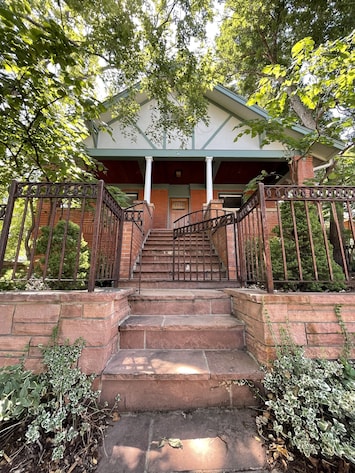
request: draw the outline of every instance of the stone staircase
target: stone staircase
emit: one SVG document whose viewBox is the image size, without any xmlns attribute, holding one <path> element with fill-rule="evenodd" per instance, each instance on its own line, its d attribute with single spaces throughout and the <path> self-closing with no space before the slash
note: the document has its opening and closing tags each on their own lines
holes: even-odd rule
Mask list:
<svg viewBox="0 0 355 473">
<path fill-rule="evenodd" d="M 174 268 L 174 250 L 173 231 L 168 229 L 152 229 L 150 234 L 142 250 L 141 260 L 137 262 L 133 275 L 133 282 L 141 281 L 144 287 L 160 287 L 160 282 L 165 282 L 173 281 L 177 283 L 181 283 L 193 281 L 204 282 L 227 282 L 227 273 L 210 243 L 208 239 L 201 234 L 193 234 L 189 235 L 188 244 L 178 245 L 176 242 L 175 255 L 175 274 L 173 274 Z"/>
<path fill-rule="evenodd" d="M 231 315 L 231 298 L 221 290 L 191 289 L 145 289 L 130 296 L 131 313 L 119 326 L 120 339 L 118 352 L 111 357 L 102 375 L 101 381 L 102 399 L 112 404 L 118 393 L 121 399 L 119 406 L 120 411 L 166 410 L 203 408 L 210 407 L 242 407 L 256 405 L 256 401 L 248 387 L 240 384 L 238 380 L 247 379 L 259 382 L 263 376 L 257 364 L 245 351 L 244 324 Z"/>
</svg>

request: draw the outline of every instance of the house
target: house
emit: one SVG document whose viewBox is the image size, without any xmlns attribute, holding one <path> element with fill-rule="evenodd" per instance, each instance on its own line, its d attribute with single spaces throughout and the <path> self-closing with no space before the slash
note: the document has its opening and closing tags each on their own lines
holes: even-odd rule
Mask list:
<svg viewBox="0 0 355 473">
<path fill-rule="evenodd" d="M 266 119 L 267 115 L 258 107 L 249 107 L 241 97 L 221 86 L 207 92 L 209 125 L 200 123 L 187 143 L 154 138 L 148 134 L 154 102 L 141 93 L 137 93 L 140 110 L 135 128 L 126 134 L 108 108 L 102 119 L 111 126 L 112 133 L 96 132 L 85 141 L 89 152 L 106 166 L 108 172 L 102 175 L 107 184 L 114 184 L 131 196 L 137 210 L 122 210 L 100 182 L 93 183 L 13 183 L 0 240 L 0 271 L 3 263 L 15 199 L 24 199 L 24 209 L 37 208 L 35 227 L 31 229 L 33 250 L 24 276 L 19 267 L 19 245 L 11 267 L 13 279 L 29 279 L 33 274 L 36 240 L 45 221 L 52 233 L 56 219 L 75 220 L 90 249 L 89 291 L 3 291 L 0 295 L 2 322 L 0 333 L 0 366 L 11 364 L 26 355 L 26 367 L 40 370 L 42 358 L 37 345 L 49 343 L 53 331 L 59 329 L 61 340 L 83 337 L 87 342 L 80 364 L 85 371 L 98 373 L 104 400 L 112 401 L 119 392 L 125 409 L 192 408 L 202 399 L 200 406 L 234 406 L 246 401 L 234 384 L 235 379 L 259 376 L 258 369 L 237 371 L 246 351 L 263 364 L 275 356 L 275 333 L 292 333 L 295 343 L 306 347 L 308 356 L 333 359 L 342 355 L 344 346 L 343 326 L 353 335 L 355 298 L 354 292 L 278 292 L 273 290 L 272 261 L 270 255 L 270 231 L 281 220 L 271 220 L 270 215 L 279 217 L 281 206 L 293 206 L 296 200 L 304 205 L 310 251 L 299 251 L 297 222 L 293 221 L 292 235 L 295 241 L 295 257 L 290 257 L 300 277 L 292 279 L 292 283 L 334 283 L 332 252 L 324 219 L 332 214 L 336 227 L 345 282 L 350 287 L 354 281 L 347 250 L 337 218 L 336 203 L 342 202 L 350 216 L 355 204 L 355 188 L 289 185 L 266 186 L 252 197 L 230 220 L 224 218 L 219 228 L 216 224 L 217 218 L 198 222 L 196 234 L 206 234 L 211 246 L 200 240 L 194 246 L 198 255 L 190 255 L 184 242 L 180 251 L 177 240 L 184 237 L 183 227 L 173 226 L 175 220 L 190 212 L 196 212 L 204 218 L 211 215 L 212 205 L 233 209 L 240 207 L 242 193 L 249 181 L 264 170 L 284 184 L 290 180 L 300 184 L 313 175 L 314 168 L 328 165 L 329 160 L 342 148 L 340 142 L 330 145 L 314 144 L 306 158 L 301 158 L 297 150 L 291 153 L 279 142 L 261 146 L 262 137 L 246 134 L 235 142 L 236 127 L 253 118 Z M 146 292 L 140 295 L 141 275 L 131 274 L 135 266 L 142 266 L 141 250 L 155 232 L 167 233 L 175 249 L 166 251 L 160 239 L 147 266 L 155 264 L 161 272 L 159 280 L 154 281 L 150 269 L 145 276 Z M 318 269 L 309 209 L 316 209 L 321 228 L 317 237 L 323 238 L 325 267 L 330 269 L 325 282 Z M 76 282 L 79 258 L 72 264 L 74 275 L 63 278 L 61 270 L 67 255 L 65 229 L 61 251 L 57 251 L 58 274 L 52 281 Z M 207 346 L 212 353 L 211 363 L 218 372 L 200 370 L 194 361 Z M 153 374 L 151 362 L 153 355 L 158 366 L 178 367 L 174 373 Z M 207 260 L 212 245 L 228 275 L 224 275 L 211 259 Z M 309 130 L 298 126 L 284 132 L 296 138 L 304 136 Z M 47 277 L 51 246 L 47 245 L 43 266 L 43 280 Z M 314 273 L 306 279 L 302 258 L 306 254 Z M 280 251 L 286 282 L 287 274 L 286 247 L 281 242 Z M 94 291 L 95 284 L 113 281 L 113 289 L 104 287 Z M 353 241 L 355 237 L 355 225 L 351 219 L 348 225 Z M 23 213 L 19 235 L 23 238 L 26 217 Z M 136 385 L 141 379 L 150 383 L 139 390 Z M 194 232 L 188 224 L 188 245 Z M 226 364 L 221 372 L 220 358 L 226 356 Z M 231 338 L 233 347 L 226 348 L 223 343 Z M 172 287 L 187 288 L 187 291 L 171 291 Z M 194 382 L 182 387 L 181 380 Z M 223 324 L 216 329 L 221 313 Z M 202 348 L 195 346 L 201 337 Z M 239 349 L 234 334 L 242 344 Z M 127 366 L 132 366 L 132 373 L 127 373 Z M 201 362 L 207 367 L 204 355 Z M 78 238 L 77 257 L 80 253 Z"/>
<path fill-rule="evenodd" d="M 197 211 L 212 200 L 220 199 L 227 208 L 240 208 L 242 193 L 247 183 L 263 170 L 275 176 L 271 183 L 286 177 L 289 171 L 288 161 L 299 154 L 296 150 L 289 152 L 281 141 L 262 146 L 262 137 L 246 134 L 237 140 L 235 138 L 246 120 L 259 119 L 267 119 L 267 113 L 258 106 L 248 106 L 245 99 L 219 84 L 212 90 L 205 92 L 208 103 L 208 124 L 199 123 L 195 128 L 192 136 L 184 144 L 179 140 L 170 140 L 165 136 L 156 139 L 150 133 L 155 104 L 154 99 L 149 99 L 145 93 L 136 93 L 140 109 L 135 127 L 126 134 L 109 108 L 101 119 L 111 127 L 111 134 L 92 127 L 93 132 L 85 141 L 89 154 L 103 163 L 108 172 L 100 175 L 106 183 L 116 185 L 130 196 L 132 200 L 145 201 L 154 205 L 153 228 L 171 228 L 175 220 L 188 213 Z M 310 157 L 299 163 L 298 183 L 302 183 L 304 179 L 313 177 L 313 168 L 326 164 L 342 148 L 341 143 L 335 142 L 331 145 L 314 144 L 310 150 Z M 293 138 L 301 138 L 310 131 L 302 126 L 296 126 L 285 132 Z M 121 100 L 127 94 L 123 91 L 115 100 Z"/>
</svg>

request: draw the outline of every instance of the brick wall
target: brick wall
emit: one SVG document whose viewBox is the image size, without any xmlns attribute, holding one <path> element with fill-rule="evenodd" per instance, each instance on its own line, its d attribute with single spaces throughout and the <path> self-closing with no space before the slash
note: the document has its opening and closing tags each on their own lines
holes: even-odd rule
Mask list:
<svg viewBox="0 0 355 473">
<path fill-rule="evenodd" d="M 118 323 L 129 314 L 128 296 L 134 291 L 132 289 L 122 290 L 105 289 L 91 293 L 80 291 L 6 292 L 0 293 L 0 366 L 12 365 L 20 361 L 20 357 L 25 356 L 25 367 L 38 372 L 41 368 L 41 352 L 37 345 L 46 345 L 50 343 L 53 330 L 58 327 L 59 342 L 63 342 L 67 339 L 72 342 L 81 337 L 87 342 L 80 359 L 80 368 L 87 373 L 101 373 L 109 357 L 117 350 L 118 340 Z"/>
<path fill-rule="evenodd" d="M 154 202 L 155 210 L 153 222 L 153 228 L 167 228 L 168 222 L 168 189 L 152 189 L 151 194 L 151 202 Z"/>
<path fill-rule="evenodd" d="M 120 265 L 120 279 L 129 279 L 133 270 L 143 244 L 149 233 L 152 226 L 154 211 L 154 204 L 148 204 L 145 202 L 141 202 L 136 205 L 135 210 L 143 210 L 143 225 L 138 227 L 136 223 L 127 221 L 124 222 L 122 241 L 122 249 Z"/>
<path fill-rule="evenodd" d="M 190 212 L 195 212 L 201 210 L 206 201 L 206 190 L 204 189 L 190 189 Z"/>
<path fill-rule="evenodd" d="M 245 322 L 246 330 L 246 343 L 248 351 L 252 353 L 260 363 L 266 363 L 274 358 L 276 352 L 275 347 L 280 341 L 280 328 L 292 334 L 292 338 L 295 343 L 304 346 L 306 354 L 311 357 L 324 357 L 330 359 L 336 359 L 341 355 L 344 343 L 344 339 L 334 309 L 339 306 L 342 319 L 354 343 L 355 341 L 355 293 L 287 293 L 267 294 L 262 291 L 242 289 L 227 289 L 226 292 L 232 296 L 232 311 L 237 318 Z M 355 349 L 353 349 L 352 356 L 355 360 Z"/>
</svg>

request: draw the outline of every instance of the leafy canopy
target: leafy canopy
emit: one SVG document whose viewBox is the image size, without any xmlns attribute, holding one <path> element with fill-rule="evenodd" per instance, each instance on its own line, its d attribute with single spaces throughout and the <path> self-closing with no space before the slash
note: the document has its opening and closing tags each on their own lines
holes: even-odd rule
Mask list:
<svg viewBox="0 0 355 473">
<path fill-rule="evenodd" d="M 224 76 L 239 92 L 248 96 L 250 105 L 258 104 L 266 108 L 271 117 L 269 121 L 248 123 L 252 133 L 261 135 L 265 132 L 270 140 L 279 137 L 288 147 L 301 150 L 305 155 L 314 141 L 328 142 L 323 136 L 345 140 L 351 147 L 354 137 L 354 72 L 355 68 L 354 43 L 354 33 L 355 23 L 351 2 L 318 0 L 307 2 L 300 0 L 273 0 L 269 2 L 257 1 L 227 0 L 225 4 L 225 16 L 217 42 L 217 57 Z M 282 128 L 298 122 L 314 131 L 300 143 L 289 142 L 282 134 Z"/>
<path fill-rule="evenodd" d="M 197 120 L 204 116 L 205 106 L 201 92 L 210 82 L 212 71 L 209 65 L 208 55 L 203 57 L 204 26 L 211 17 L 210 0 L 148 0 L 1 0 L 0 5 L 0 83 L 1 87 L 0 124 L 1 129 L 0 148 L 1 182 L 5 184 L 14 178 L 34 180 L 43 179 L 56 181 L 87 178 L 86 172 L 98 165 L 87 154 L 81 142 L 87 133 L 87 124 L 98 117 L 104 109 L 97 95 L 98 85 L 107 92 L 114 93 L 128 87 L 131 93 L 118 111 L 127 124 L 132 122 L 136 111 L 133 100 L 136 89 L 132 86 L 140 80 L 143 91 L 157 98 L 161 126 L 174 126 L 185 134 Z M 95 126 L 106 126 L 97 120 Z"/>
</svg>

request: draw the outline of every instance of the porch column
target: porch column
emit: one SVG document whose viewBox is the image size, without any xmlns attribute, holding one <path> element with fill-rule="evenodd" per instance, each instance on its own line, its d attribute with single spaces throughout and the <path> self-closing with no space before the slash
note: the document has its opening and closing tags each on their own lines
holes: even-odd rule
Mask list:
<svg viewBox="0 0 355 473">
<path fill-rule="evenodd" d="M 144 198 L 145 201 L 149 204 L 150 204 L 151 191 L 152 175 L 152 165 L 153 157 L 151 156 L 146 156 L 145 158 L 146 162 L 145 177 Z"/>
<path fill-rule="evenodd" d="M 206 160 L 206 201 L 207 205 L 212 199 L 213 201 L 213 188 L 212 169 L 212 165 L 213 157 L 211 156 L 207 156 L 205 160 Z"/>
</svg>

